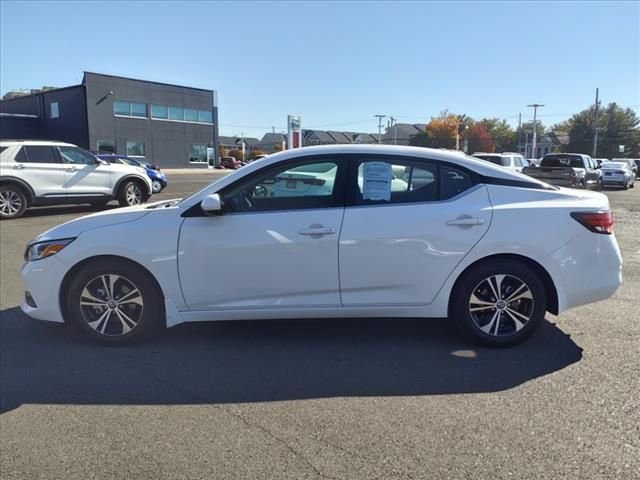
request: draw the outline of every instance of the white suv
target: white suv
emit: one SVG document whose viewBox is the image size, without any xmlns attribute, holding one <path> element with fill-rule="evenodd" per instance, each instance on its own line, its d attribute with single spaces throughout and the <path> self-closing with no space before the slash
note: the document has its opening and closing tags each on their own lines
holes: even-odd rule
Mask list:
<svg viewBox="0 0 640 480">
<path fill-rule="evenodd" d="M 506 169 L 520 173 L 522 173 L 522 168 L 530 166 L 528 162 L 521 154 L 508 152 L 500 153 L 491 153 L 475 152 L 473 157 L 488 161 L 497 165 L 501 166 Z"/>
<path fill-rule="evenodd" d="M 6 219 L 20 217 L 29 206 L 88 203 L 97 207 L 102 207 L 111 200 L 117 199 L 121 206 L 132 206 L 145 202 L 152 193 L 152 185 L 144 169 L 127 165 L 111 164 L 99 159 L 90 153 L 72 144 L 47 141 L 8 140 L 0 142 L 0 218 Z"/>
</svg>

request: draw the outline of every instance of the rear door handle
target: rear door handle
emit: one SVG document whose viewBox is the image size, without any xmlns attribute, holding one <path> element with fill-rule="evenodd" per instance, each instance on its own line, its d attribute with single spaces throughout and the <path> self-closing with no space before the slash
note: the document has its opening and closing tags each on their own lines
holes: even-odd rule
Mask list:
<svg viewBox="0 0 640 480">
<path fill-rule="evenodd" d="M 24 169 L 26 167 L 22 164 L 18 164 L 14 166 L 13 169 L 20 170 Z"/>
<path fill-rule="evenodd" d="M 65 170 L 68 172 L 73 172 L 77 171 L 77 168 L 75 167 L 69 167 Z"/>
<path fill-rule="evenodd" d="M 462 217 L 455 219 L 447 221 L 447 225 L 454 226 L 462 226 L 460 227 L 481 225 L 485 223 L 485 220 L 482 218 L 474 217 L 470 217 Z"/>
<path fill-rule="evenodd" d="M 301 235 L 314 236 L 330 235 L 336 233 L 334 228 L 313 225 L 308 228 L 300 230 L 298 233 Z"/>
</svg>

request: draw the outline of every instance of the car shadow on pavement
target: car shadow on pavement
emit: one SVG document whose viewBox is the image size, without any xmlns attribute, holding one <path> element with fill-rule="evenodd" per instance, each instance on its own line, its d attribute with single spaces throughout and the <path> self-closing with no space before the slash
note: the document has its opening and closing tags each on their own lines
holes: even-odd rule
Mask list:
<svg viewBox="0 0 640 480">
<path fill-rule="evenodd" d="M 31 319 L 16 308 L 0 311 L 0 412 L 6 412 L 25 404 L 87 404 L 103 405 L 209 404 L 239 402 L 260 402 L 345 396 L 378 396 L 431 395 L 501 391 L 566 367 L 581 360 L 583 350 L 554 325 L 546 321 L 530 340 L 514 348 L 490 349 L 471 346 L 461 341 L 446 319 L 357 319 L 225 322 L 183 325 L 165 331 L 145 344 L 121 348 L 106 348 L 90 344 L 70 327 L 41 323 Z"/>
</svg>

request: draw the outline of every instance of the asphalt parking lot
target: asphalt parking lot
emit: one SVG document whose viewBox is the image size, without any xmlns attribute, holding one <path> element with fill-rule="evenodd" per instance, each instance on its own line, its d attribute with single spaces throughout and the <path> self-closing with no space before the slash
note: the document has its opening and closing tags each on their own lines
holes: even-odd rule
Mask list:
<svg viewBox="0 0 640 480">
<path fill-rule="evenodd" d="M 31 321 L 16 308 L 23 294 L 19 273 L 25 242 L 49 227 L 91 212 L 90 206 L 54 207 L 31 210 L 24 218 L 0 223 L 0 478 L 5 479 L 88 479 L 95 478 L 256 479 L 374 479 L 513 478 L 640 479 L 640 313 L 640 187 L 627 191 L 607 190 L 616 220 L 615 231 L 623 254 L 625 283 L 612 299 L 551 316 L 531 340 L 512 349 L 492 350 L 463 344 L 444 320 L 361 320 L 245 322 L 183 325 L 165 332 L 148 344 L 118 349 L 99 348 L 87 343 L 69 328 Z M 172 198 L 184 195 L 211 181 L 219 172 L 170 175 L 168 189 L 154 198 Z"/>
</svg>

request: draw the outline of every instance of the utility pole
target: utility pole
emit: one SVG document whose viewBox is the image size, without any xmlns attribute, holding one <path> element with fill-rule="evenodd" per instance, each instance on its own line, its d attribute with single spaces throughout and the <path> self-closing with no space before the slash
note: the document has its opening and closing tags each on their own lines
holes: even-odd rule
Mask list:
<svg viewBox="0 0 640 480">
<path fill-rule="evenodd" d="M 380 145 L 381 141 L 381 137 L 382 119 L 387 117 L 386 116 L 386 115 L 377 114 L 373 116 L 378 118 L 378 142 Z"/>
<path fill-rule="evenodd" d="M 464 123 L 460 117 L 458 117 L 455 124 L 456 128 L 456 150 L 459 150 L 460 136 L 460 125 Z"/>
<path fill-rule="evenodd" d="M 531 104 L 526 106 L 534 108 L 533 131 L 532 144 L 531 157 L 533 158 L 535 154 L 536 149 L 537 137 L 537 130 L 536 132 L 537 123 L 536 116 L 538 107 L 539 108 L 544 107 L 544 105 L 542 104 Z"/>
<path fill-rule="evenodd" d="M 598 126 L 599 100 L 599 90 L 597 87 L 596 92 L 595 108 L 594 129 L 594 133 L 593 144 L 592 157 L 596 157 L 597 153 L 598 131 Z"/>
<path fill-rule="evenodd" d="M 522 138 L 521 119 L 521 113 L 519 113 L 518 128 L 518 137 L 519 135 L 518 142 L 518 153 L 522 154 Z M 526 152 L 525 150 L 525 154 L 526 156 Z"/>
</svg>

